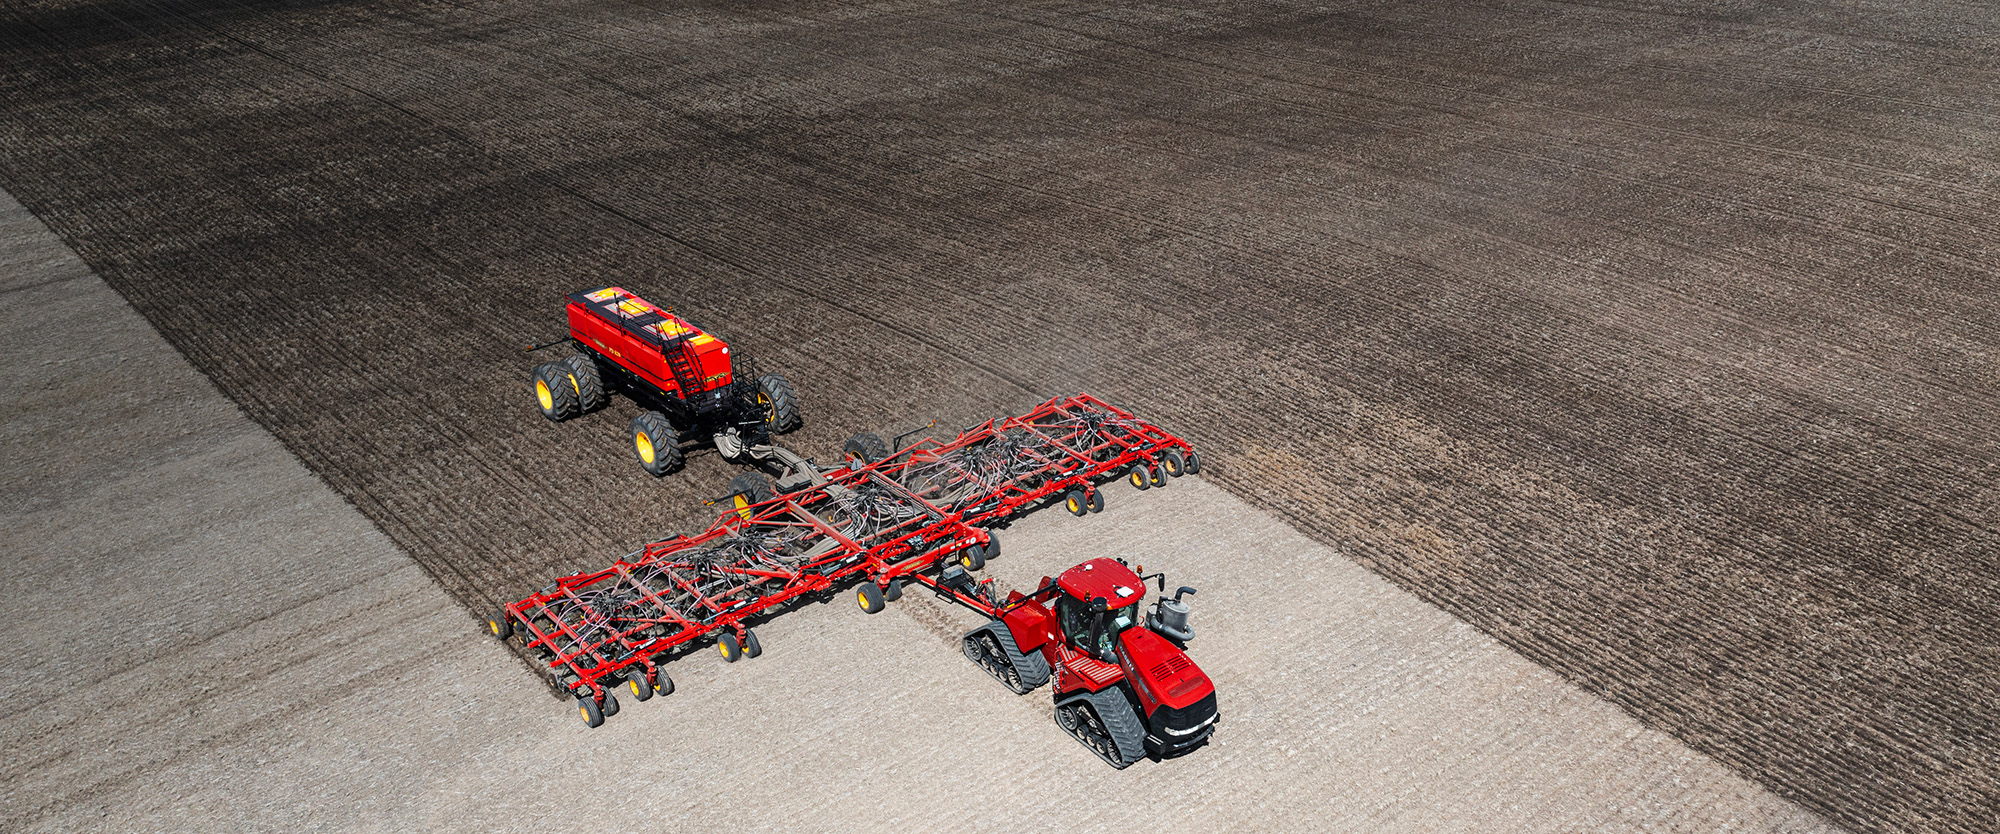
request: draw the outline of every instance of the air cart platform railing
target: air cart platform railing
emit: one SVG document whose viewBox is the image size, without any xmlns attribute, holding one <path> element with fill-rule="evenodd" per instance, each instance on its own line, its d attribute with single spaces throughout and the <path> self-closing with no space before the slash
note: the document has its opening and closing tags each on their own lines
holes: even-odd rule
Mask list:
<svg viewBox="0 0 2000 834">
<path fill-rule="evenodd" d="M 724 513 L 706 532 L 655 542 L 602 570 L 565 577 L 527 598 L 505 605 L 488 620 L 493 635 L 514 640 L 547 671 L 556 690 L 577 697 L 580 712 L 593 727 L 618 708 L 610 690 L 623 684 L 641 701 L 673 687 L 661 666 L 690 647 L 713 643 L 728 661 L 762 653 L 748 622 L 792 602 L 854 584 L 860 606 L 871 614 L 899 596 L 905 581 L 917 581 L 968 603 L 981 597 L 974 588 L 941 586 L 938 576 L 951 563 L 973 571 L 998 554 L 999 540 L 987 527 L 1053 502 L 1080 516 L 1104 507 L 1098 485 L 1123 476 L 1142 489 L 1200 469 L 1200 458 L 1185 440 L 1095 397 L 1082 394 L 1049 400 L 1026 414 L 974 425 L 947 441 L 923 440 L 880 461 L 834 469 L 818 484 Z"/>
</svg>

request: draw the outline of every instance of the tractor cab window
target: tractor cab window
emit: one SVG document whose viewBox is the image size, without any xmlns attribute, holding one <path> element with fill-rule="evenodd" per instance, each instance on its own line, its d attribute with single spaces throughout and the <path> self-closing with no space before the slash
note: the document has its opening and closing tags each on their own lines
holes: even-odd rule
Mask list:
<svg viewBox="0 0 2000 834">
<path fill-rule="evenodd" d="M 1064 594 L 1058 601 L 1058 611 L 1062 632 L 1076 648 L 1087 648 L 1086 644 L 1090 638 L 1090 612 L 1085 604 Z"/>
<path fill-rule="evenodd" d="M 1135 603 L 1126 607 L 1106 610 L 1102 615 L 1101 626 L 1092 631 L 1096 620 L 1087 604 L 1065 595 L 1058 602 L 1058 611 L 1062 630 L 1074 647 L 1102 660 L 1111 661 L 1118 633 L 1139 623 L 1139 604 Z"/>
</svg>

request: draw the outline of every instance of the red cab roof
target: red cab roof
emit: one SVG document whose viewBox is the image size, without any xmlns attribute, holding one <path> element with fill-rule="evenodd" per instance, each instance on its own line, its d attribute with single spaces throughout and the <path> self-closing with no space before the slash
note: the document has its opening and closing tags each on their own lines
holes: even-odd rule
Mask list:
<svg viewBox="0 0 2000 834">
<path fill-rule="evenodd" d="M 1096 598 L 1104 598 L 1107 608 L 1116 609 L 1141 601 L 1145 591 L 1144 584 L 1129 567 L 1112 558 L 1097 558 L 1077 565 L 1064 572 L 1056 581 L 1064 593 L 1087 602 Z"/>
</svg>

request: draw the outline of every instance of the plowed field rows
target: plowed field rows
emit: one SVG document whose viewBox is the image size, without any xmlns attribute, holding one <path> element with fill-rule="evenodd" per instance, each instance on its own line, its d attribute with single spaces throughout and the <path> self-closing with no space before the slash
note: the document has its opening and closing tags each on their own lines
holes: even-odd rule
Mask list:
<svg viewBox="0 0 2000 834">
<path fill-rule="evenodd" d="M 824 455 L 851 431 L 968 422 L 1081 387 L 1128 405 L 1205 446 L 1219 482 L 1626 709 L 1829 817 L 1862 830 L 1990 831 L 2000 802 L 2000 420 L 2000 195 L 2000 11 L 1985 3 L 1638 2 L 1021 4 L 558 0 L 262 3 L 101 1 L 15 3 L 0 15 L 0 182 L 60 233 L 202 370 L 471 607 L 481 608 L 667 532 L 702 525 L 730 467 L 697 453 L 686 473 L 654 482 L 623 456 L 629 403 L 560 427 L 533 414 L 520 345 L 556 335 L 559 294 L 603 281 L 676 305 L 794 379 L 808 408 L 796 445 Z"/>
</svg>

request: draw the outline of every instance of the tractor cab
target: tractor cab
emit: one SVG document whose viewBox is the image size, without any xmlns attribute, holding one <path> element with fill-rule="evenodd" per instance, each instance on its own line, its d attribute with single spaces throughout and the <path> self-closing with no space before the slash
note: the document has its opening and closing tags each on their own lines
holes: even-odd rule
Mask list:
<svg viewBox="0 0 2000 834">
<path fill-rule="evenodd" d="M 1107 663 L 1118 663 L 1116 650 L 1122 632 L 1143 622 L 1140 609 L 1146 585 L 1134 571 L 1116 559 L 1098 558 L 1078 565 L 1063 573 L 1056 582 L 1061 592 L 1055 601 L 1057 623 L 1064 640 L 1074 649 Z"/>
</svg>

